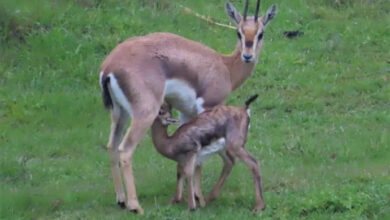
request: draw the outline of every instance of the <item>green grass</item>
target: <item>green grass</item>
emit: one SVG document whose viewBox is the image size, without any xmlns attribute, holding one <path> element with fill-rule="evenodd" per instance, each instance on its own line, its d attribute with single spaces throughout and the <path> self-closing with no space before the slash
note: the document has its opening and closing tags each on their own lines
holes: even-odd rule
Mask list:
<svg viewBox="0 0 390 220">
<path fill-rule="evenodd" d="M 390 219 L 390 2 L 386 0 L 330 0 L 262 1 L 263 13 L 273 2 L 279 6 L 279 13 L 267 28 L 264 47 L 258 66 L 249 80 L 229 97 L 228 104 L 241 106 L 243 99 L 255 93 L 260 93 L 260 99 L 253 104 L 251 127 L 247 147 L 261 162 L 266 211 L 255 215 L 250 212 L 254 202 L 254 191 L 251 175 L 241 162 L 236 166 L 221 194 L 215 202 L 190 214 L 185 205 L 171 206 L 167 203 L 174 193 L 175 175 L 175 164 L 159 155 L 153 148 L 149 135 L 142 141 L 135 154 L 134 165 L 138 195 L 146 216 L 140 217 L 119 209 L 116 205 L 107 152 L 104 148 L 108 138 L 109 116 L 102 106 L 98 81 L 98 71 L 100 63 L 115 45 L 129 37 L 154 32 L 172 32 L 203 43 L 223 53 L 231 52 L 237 40 L 234 31 L 211 25 L 182 12 L 177 2 L 227 24 L 223 0 L 173 1 L 166 0 L 110 1 L 92 0 L 50 1 L 2 0 L 0 6 L 0 219 L 126 219 L 130 218 L 167 219 L 299 219 Z M 203 190 L 209 191 L 219 175 L 221 164 L 220 158 L 214 158 L 205 164 Z M 295 39 L 285 39 L 282 34 L 284 30 L 302 30 L 305 35 Z M 234 1 L 235 6 L 241 11 L 244 1 Z"/>
</svg>

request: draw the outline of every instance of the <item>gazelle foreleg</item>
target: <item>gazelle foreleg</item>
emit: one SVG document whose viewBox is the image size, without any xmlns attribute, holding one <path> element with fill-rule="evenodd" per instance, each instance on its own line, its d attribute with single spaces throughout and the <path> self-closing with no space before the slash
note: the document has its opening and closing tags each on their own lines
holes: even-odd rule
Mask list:
<svg viewBox="0 0 390 220">
<path fill-rule="evenodd" d="M 186 158 L 188 160 L 185 162 L 184 169 L 184 174 L 186 178 L 187 184 L 187 190 L 188 196 L 187 200 L 188 206 L 190 211 L 194 211 L 196 208 L 195 196 L 194 181 L 194 177 L 195 161 L 196 155 L 191 155 Z"/>
<path fill-rule="evenodd" d="M 194 177 L 195 193 L 195 198 L 199 201 L 199 205 L 202 207 L 205 207 L 206 205 L 206 203 L 203 195 L 201 186 L 202 178 L 202 165 L 197 165 L 195 169 Z"/>
<path fill-rule="evenodd" d="M 111 128 L 109 140 L 107 147 L 110 157 L 110 164 L 114 183 L 115 187 L 116 197 L 117 204 L 122 208 L 125 208 L 125 194 L 122 181 L 119 164 L 119 154 L 118 147 L 123 129 L 128 117 L 126 112 L 117 105 L 114 105 L 111 111 Z"/>
<path fill-rule="evenodd" d="M 183 190 L 183 189 L 184 171 L 182 165 L 178 163 L 177 166 L 177 182 L 174 196 L 171 201 L 171 204 L 176 204 L 181 202 L 183 198 L 182 196 Z"/>
</svg>

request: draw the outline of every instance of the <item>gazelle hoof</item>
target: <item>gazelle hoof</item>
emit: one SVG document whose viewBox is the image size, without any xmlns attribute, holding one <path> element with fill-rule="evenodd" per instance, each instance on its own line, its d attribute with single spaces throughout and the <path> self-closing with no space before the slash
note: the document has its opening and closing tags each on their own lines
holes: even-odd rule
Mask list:
<svg viewBox="0 0 390 220">
<path fill-rule="evenodd" d="M 215 196 L 210 196 L 210 195 L 206 197 L 205 200 L 206 203 L 211 202 L 215 200 Z"/>
<path fill-rule="evenodd" d="M 171 205 L 173 205 L 181 203 L 183 201 L 173 198 L 170 202 Z"/>
<path fill-rule="evenodd" d="M 204 198 L 202 197 L 198 197 L 200 196 L 195 195 L 195 200 L 199 203 L 200 207 L 205 207 L 206 206 L 206 202 Z"/>
<path fill-rule="evenodd" d="M 256 212 L 265 210 L 266 206 L 265 208 L 265 204 L 259 204 L 261 205 L 256 205 L 253 210 L 253 212 Z"/>
<path fill-rule="evenodd" d="M 142 215 L 144 214 L 144 212 L 140 205 L 139 206 L 138 201 L 129 201 L 128 203 L 127 201 L 126 207 L 130 212 Z"/>
<path fill-rule="evenodd" d="M 205 207 L 206 205 L 206 204 L 205 200 L 200 200 L 199 203 L 200 207 Z"/>
<path fill-rule="evenodd" d="M 125 202 L 118 201 L 117 204 L 118 204 L 120 208 L 125 209 L 126 207 L 126 206 Z"/>
<path fill-rule="evenodd" d="M 135 208 L 129 209 L 130 212 L 137 214 L 143 215 L 144 213 L 143 209 L 140 207 Z"/>
</svg>

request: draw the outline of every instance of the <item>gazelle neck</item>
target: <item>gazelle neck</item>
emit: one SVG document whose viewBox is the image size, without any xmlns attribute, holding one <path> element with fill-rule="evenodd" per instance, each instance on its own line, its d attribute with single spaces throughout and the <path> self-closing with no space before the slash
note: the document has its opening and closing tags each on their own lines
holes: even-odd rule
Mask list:
<svg viewBox="0 0 390 220">
<path fill-rule="evenodd" d="M 153 123 L 151 128 L 152 138 L 153 143 L 158 152 L 167 157 L 171 158 L 173 157 L 171 148 L 170 139 L 170 138 L 167 132 L 167 127 L 163 125 L 162 125 L 161 121 L 160 121 L 156 119 Z"/>
<path fill-rule="evenodd" d="M 257 61 L 250 63 L 246 63 L 242 61 L 240 44 L 238 43 L 235 50 L 232 54 L 228 55 L 222 55 L 223 60 L 226 66 L 228 67 L 232 86 L 232 90 L 236 89 L 244 83 L 246 79 L 250 76 L 254 68 Z"/>
</svg>

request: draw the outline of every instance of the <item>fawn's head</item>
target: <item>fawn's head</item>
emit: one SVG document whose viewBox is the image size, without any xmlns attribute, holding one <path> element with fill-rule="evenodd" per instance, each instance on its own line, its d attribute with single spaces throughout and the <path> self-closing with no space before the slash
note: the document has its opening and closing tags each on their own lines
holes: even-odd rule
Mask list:
<svg viewBox="0 0 390 220">
<path fill-rule="evenodd" d="M 179 125 L 179 120 L 177 119 L 172 118 L 171 108 L 168 104 L 164 103 L 161 107 L 158 114 L 157 119 L 158 120 L 162 123 L 162 125 L 166 126 L 171 125 Z"/>
</svg>

